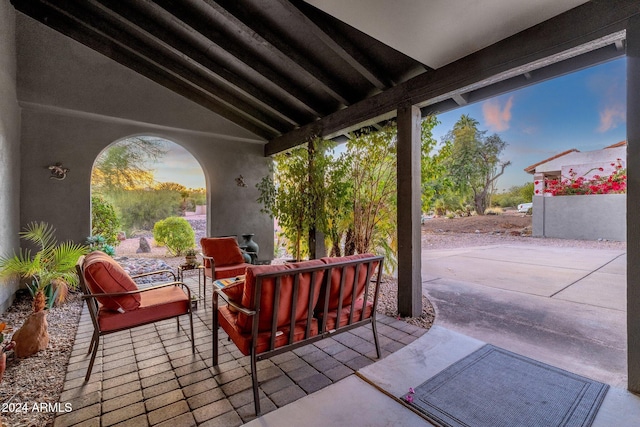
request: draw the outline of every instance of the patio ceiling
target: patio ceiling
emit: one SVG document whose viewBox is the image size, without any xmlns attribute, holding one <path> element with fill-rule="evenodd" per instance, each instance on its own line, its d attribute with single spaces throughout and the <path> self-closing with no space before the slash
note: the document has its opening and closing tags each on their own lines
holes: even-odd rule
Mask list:
<svg viewBox="0 0 640 427">
<path fill-rule="evenodd" d="M 218 114 L 265 139 L 266 156 L 301 143 L 315 135 L 338 137 L 349 130 L 374 125 L 393 117 L 399 105 L 420 105 L 424 114 L 444 111 L 623 55 L 626 20 L 640 11 L 640 2 L 633 0 L 568 1 L 544 0 L 535 1 L 487 0 L 482 2 L 351 0 L 179 0 L 65 0 L 11 0 L 15 9 L 72 38 Z"/>
</svg>

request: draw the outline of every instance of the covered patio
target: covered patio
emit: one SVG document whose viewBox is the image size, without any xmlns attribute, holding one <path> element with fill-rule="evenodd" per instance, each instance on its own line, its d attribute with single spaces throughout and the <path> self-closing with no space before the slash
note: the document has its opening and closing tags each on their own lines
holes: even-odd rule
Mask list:
<svg viewBox="0 0 640 427">
<path fill-rule="evenodd" d="M 175 321 L 171 320 L 106 336 L 100 347 L 96 364 L 89 382 L 85 383 L 84 378 L 89 361 L 86 353 L 94 330 L 87 309 L 83 311 L 60 402 L 70 403 L 74 411 L 56 416 L 54 426 L 93 425 L 131 425 L 139 426 L 172 424 L 181 426 L 194 425 L 238 426 L 255 418 L 249 362 L 221 330 L 219 367 L 212 367 L 211 296 L 208 292 L 209 298 L 194 313 L 194 327 L 197 353 L 192 356 L 186 319 L 182 321 L 181 330 L 177 331 Z M 274 411 L 353 375 L 360 369 L 377 361 L 371 328 L 361 327 L 349 332 L 259 362 L 260 392 L 263 415 Z M 378 328 L 383 358 L 398 351 L 425 334 L 427 330 L 387 316 L 379 316 Z M 197 280 L 189 277 L 187 281 L 195 293 L 198 289 Z"/>
<path fill-rule="evenodd" d="M 45 221 L 57 227 L 59 240 L 83 241 L 90 232 L 90 173 L 97 155 L 111 143 L 133 135 L 158 135 L 180 143 L 201 162 L 207 183 L 208 235 L 233 235 L 254 231 L 264 253 L 273 253 L 273 221 L 259 211 L 255 183 L 269 171 L 270 155 L 307 142 L 317 136 L 343 141 L 347 132 L 379 125 L 395 117 L 398 125 L 398 308 L 405 317 L 420 314 L 422 293 L 420 223 L 420 117 L 445 111 L 622 56 L 627 55 L 628 206 L 640 205 L 640 122 L 635 119 L 640 111 L 640 4 L 633 0 L 512 2 L 508 0 L 491 0 L 467 8 L 451 2 L 415 2 L 399 8 L 395 2 L 299 0 L 196 1 L 51 1 L 0 0 L 0 91 L 0 154 L 4 166 L 0 173 L 0 252 L 10 252 L 20 246 L 18 231 L 30 221 Z M 627 286 L 628 390 L 640 393 L 640 264 L 639 210 L 627 208 L 628 276 Z M 161 357 L 166 347 L 180 345 L 180 338 L 162 340 L 162 347 L 137 349 L 133 342 L 132 335 L 110 339 L 112 345 Z M 420 333 L 405 330 L 392 319 L 385 319 L 390 353 Z M 165 359 L 157 365 L 169 368 L 180 390 L 189 385 L 176 373 L 208 366 L 204 356 L 197 366 Z M 18 282 L 9 282 L 0 287 L 0 310 L 10 306 Z M 208 348 L 210 311 L 203 310 L 198 344 Z M 105 394 L 89 392 L 85 411 L 104 410 Z M 71 170 L 64 181 L 50 180 L 48 166 L 59 162 Z M 131 374 L 104 359 L 104 373 L 114 380 Z M 177 414 L 193 424 L 209 421 L 191 409 Z M 242 422 L 242 396 L 237 396 L 232 411 Z M 241 379 L 214 378 L 220 389 Z M 152 399 L 139 376 L 138 391 L 144 399 Z M 234 180 L 241 173 L 249 186 L 239 189 Z M 229 351 L 230 367 L 244 363 Z M 140 414 L 120 415 L 120 421 L 134 420 Z M 365 363 L 367 351 L 354 357 Z M 335 342 L 355 352 L 350 343 Z M 60 425 L 76 424 L 61 417 Z M 279 364 L 270 359 L 265 370 Z"/>
</svg>

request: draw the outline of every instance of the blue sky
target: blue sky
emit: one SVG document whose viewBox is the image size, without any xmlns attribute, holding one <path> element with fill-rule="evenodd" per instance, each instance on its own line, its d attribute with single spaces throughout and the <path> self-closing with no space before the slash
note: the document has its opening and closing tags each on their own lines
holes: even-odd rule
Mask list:
<svg viewBox="0 0 640 427">
<path fill-rule="evenodd" d="M 502 159 L 512 161 L 503 176 L 499 178 L 497 188 L 499 192 L 515 185 L 521 185 L 532 180 L 532 176 L 524 172 L 524 168 L 568 149 L 575 148 L 581 151 L 596 150 L 626 139 L 626 59 L 622 58 L 604 64 L 541 83 L 488 100 L 463 107 L 438 115 L 440 123 L 434 130 L 434 137 L 439 141 L 454 125 L 461 115 L 468 114 L 480 123 L 479 130 L 487 130 L 487 135 L 497 133 L 508 145 L 502 155 Z M 204 176 L 195 158 L 181 147 L 172 144 L 170 153 L 156 167 L 156 180 L 160 182 L 176 182 L 191 188 L 205 187 Z"/>
<path fill-rule="evenodd" d="M 439 141 L 451 129 L 462 114 L 467 114 L 480 123 L 479 130 L 487 130 L 487 135 L 497 133 L 508 145 L 502 155 L 502 160 L 510 160 L 512 164 L 505 170 L 505 174 L 499 178 L 497 189 L 501 191 L 515 185 L 521 185 L 532 180 L 532 176 L 523 171 L 524 168 L 568 149 L 575 148 L 581 151 L 597 150 L 626 139 L 626 59 L 622 58 L 538 84 L 494 98 L 438 115 L 440 123 L 434 130 L 434 136 Z"/>
</svg>

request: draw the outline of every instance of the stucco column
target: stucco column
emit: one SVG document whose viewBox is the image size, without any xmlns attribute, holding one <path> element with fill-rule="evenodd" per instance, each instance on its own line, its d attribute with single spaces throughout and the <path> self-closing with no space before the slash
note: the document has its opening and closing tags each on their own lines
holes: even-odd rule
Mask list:
<svg viewBox="0 0 640 427">
<path fill-rule="evenodd" d="M 636 15 L 628 21 L 628 26 L 626 32 L 627 44 L 627 187 L 627 315 L 628 353 L 628 390 L 640 393 L 640 261 L 640 216 L 638 209 L 640 205 L 640 119 L 640 55 L 640 17 Z"/>
<path fill-rule="evenodd" d="M 421 169 L 420 124 L 421 116 L 420 109 L 415 106 L 407 106 L 398 108 L 397 115 L 397 175 L 398 211 L 397 215 L 398 231 L 398 310 L 400 315 L 414 317 L 419 316 L 422 311 L 421 264 Z"/>
</svg>

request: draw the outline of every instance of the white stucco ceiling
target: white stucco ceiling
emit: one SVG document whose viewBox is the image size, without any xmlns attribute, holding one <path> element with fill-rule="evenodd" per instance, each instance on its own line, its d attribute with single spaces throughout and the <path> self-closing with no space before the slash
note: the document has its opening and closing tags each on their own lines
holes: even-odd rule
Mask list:
<svg viewBox="0 0 640 427">
<path fill-rule="evenodd" d="M 438 68 L 586 2 L 586 0 L 306 0 L 307 2 L 432 68 Z"/>
</svg>

